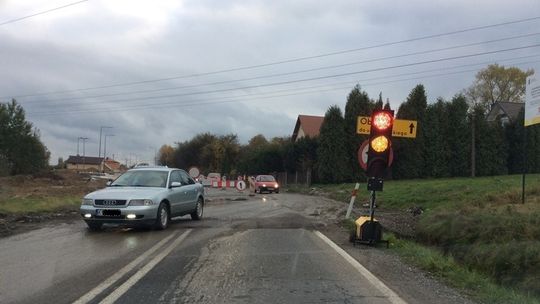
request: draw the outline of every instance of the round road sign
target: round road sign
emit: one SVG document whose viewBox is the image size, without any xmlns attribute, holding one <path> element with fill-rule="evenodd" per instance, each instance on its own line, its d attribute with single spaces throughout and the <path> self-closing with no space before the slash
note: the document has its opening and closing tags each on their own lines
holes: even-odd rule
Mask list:
<svg viewBox="0 0 540 304">
<path fill-rule="evenodd" d="M 361 145 L 359 149 L 358 150 L 358 160 L 361 167 L 365 170 L 367 170 L 368 153 L 369 145 L 368 147 L 369 141 L 370 140 L 365 140 Z"/>
<path fill-rule="evenodd" d="M 358 160 L 361 167 L 365 170 L 367 170 L 368 155 L 369 145 L 369 140 L 365 140 L 361 145 L 359 149 L 358 150 Z M 393 150 L 391 146 L 390 148 L 389 161 L 388 167 L 392 166 L 393 158 Z"/>
<path fill-rule="evenodd" d="M 200 175 L 200 170 L 196 167 L 191 167 L 188 172 L 191 177 L 194 178 L 194 179 L 199 177 Z"/>
<path fill-rule="evenodd" d="M 237 182 L 235 188 L 239 191 L 244 191 L 246 188 L 246 183 L 243 181 L 241 180 Z"/>
</svg>

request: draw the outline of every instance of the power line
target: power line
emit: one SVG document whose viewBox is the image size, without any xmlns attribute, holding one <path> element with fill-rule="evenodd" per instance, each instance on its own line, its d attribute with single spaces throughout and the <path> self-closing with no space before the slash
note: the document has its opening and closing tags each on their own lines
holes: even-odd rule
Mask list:
<svg viewBox="0 0 540 304">
<path fill-rule="evenodd" d="M 519 50 L 529 48 L 539 47 L 540 44 L 535 44 L 524 46 L 511 48 L 470 54 L 436 59 L 416 62 L 384 67 L 370 69 L 358 71 L 337 74 L 320 76 L 308 78 L 262 84 L 252 85 L 248 86 L 196 92 L 176 94 L 154 96 L 135 98 L 112 100 L 108 102 L 130 101 L 159 99 L 165 98 L 191 96 L 196 95 L 218 93 L 234 91 L 276 86 L 289 84 L 334 78 L 338 78 L 348 76 L 393 69 L 440 62 L 473 57 L 504 52 Z"/>
<path fill-rule="evenodd" d="M 87 2 L 90 0 L 83 0 L 81 1 L 80 1 L 69 3 L 65 5 L 46 10 L 29 15 L 13 19 L 0 23 L 0 26 L 17 22 L 23 20 L 33 17 L 49 13 L 55 11 L 72 6 Z"/>
<path fill-rule="evenodd" d="M 87 109 L 73 110 L 58 112 L 44 112 L 28 113 L 32 115 L 49 116 L 71 114 L 86 113 L 113 112 L 120 111 L 145 109 L 154 108 L 159 108 L 171 106 L 187 106 L 206 105 L 239 102 L 252 99 L 250 98 L 240 98 L 232 96 L 230 97 L 220 97 L 212 99 L 195 100 L 187 101 L 191 103 L 168 102 L 164 103 L 143 104 L 112 108 L 111 107 Z M 477 71 L 477 69 L 468 69 L 470 70 L 465 70 L 447 73 L 441 73 L 432 75 L 400 79 L 388 81 L 371 83 L 361 85 L 362 87 L 413 80 L 438 77 L 473 72 Z M 258 97 L 257 99 L 267 99 L 300 95 L 325 92 L 350 88 L 350 85 L 343 87 L 331 88 L 323 90 L 318 89 L 318 90 L 276 95 Z M 520 65 L 540 62 L 540 60 L 517 63 L 514 65 Z M 262 94 L 249 94 L 245 97 L 255 95 L 257 96 Z M 314 86 L 310 88 L 319 88 L 322 86 Z M 286 92 L 292 90 L 283 90 L 280 92 Z M 409 73 L 408 75 L 418 74 L 416 73 Z M 373 78 L 375 79 L 386 78 L 386 77 Z M 430 70 L 434 72 L 438 70 Z M 277 92 L 269 92 L 270 94 Z M 210 100 L 218 100 L 214 102 Z M 231 100 L 227 99 L 234 98 Z"/>
<path fill-rule="evenodd" d="M 138 105 L 129 107 L 115 108 L 102 108 L 86 110 L 67 111 L 58 113 L 52 112 L 41 114 L 37 113 L 41 116 L 49 116 L 71 114 L 110 112 L 125 111 L 140 110 L 144 110 L 152 108 L 177 107 L 180 106 L 184 107 L 193 106 L 211 105 L 240 102 L 252 99 L 250 98 L 240 98 L 242 99 L 223 100 L 203 102 L 181 103 L 172 102 L 148 105 Z M 458 72 L 437 74 L 425 77 L 416 77 L 382 82 L 374 83 L 364 84 L 363 87 L 375 85 L 385 84 L 405 81 L 428 78 L 438 77 L 475 71 L 475 69 L 460 71 Z M 320 93 L 325 92 L 346 89 L 350 88 L 350 86 L 341 87 L 326 89 L 287 94 L 265 96 L 257 98 L 258 100 L 263 99 L 270 99 L 282 97 L 287 97 L 306 94 Z"/>
<path fill-rule="evenodd" d="M 355 80 L 355 82 L 361 82 L 377 80 L 382 79 L 386 79 L 390 77 L 398 77 L 411 75 L 415 75 L 446 70 L 450 70 L 467 67 L 478 66 L 482 66 L 493 63 L 498 62 L 503 62 L 519 60 L 529 58 L 536 57 L 540 56 L 540 54 L 531 55 L 516 57 L 511 58 L 487 61 L 469 64 L 459 65 L 445 68 L 441 68 L 431 69 L 413 72 L 410 72 L 392 75 L 388 75 L 358 80 Z M 96 101 L 91 103 L 91 105 L 107 104 L 113 102 L 116 104 L 120 103 L 129 102 L 133 102 L 133 99 L 126 99 L 122 100 L 112 100 Z M 296 88 L 293 90 L 311 89 L 320 87 L 320 84 L 315 86 L 311 86 Z M 343 81 L 339 82 L 326 85 L 324 86 L 335 85 L 340 85 L 352 82 L 350 81 Z M 285 89 L 283 90 L 274 90 L 275 93 L 291 92 L 291 89 Z M 240 97 L 249 96 L 260 95 L 261 93 L 242 94 Z M 78 103 L 75 105 L 88 105 L 88 103 Z M 24 106 L 28 106 L 28 102 L 23 102 Z M 145 98 L 141 98 L 138 100 L 146 100 Z"/>
<path fill-rule="evenodd" d="M 66 90 L 46 92 L 13 96 L 4 96 L 0 98 L 16 98 L 36 96 L 41 96 L 64 93 L 77 92 L 100 89 L 151 83 L 165 81 L 204 76 L 258 68 L 295 62 L 338 55 L 366 50 L 423 40 L 442 37 L 474 31 L 520 23 L 534 21 L 540 19 L 540 16 L 534 17 L 481 26 L 474 27 L 453 31 L 442 33 L 423 36 L 390 42 L 352 49 L 333 52 L 303 57 L 299 57 L 290 59 L 260 64 L 226 69 L 219 70 L 201 73 L 146 80 L 113 84 L 107 85 L 90 87 Z"/>
<path fill-rule="evenodd" d="M 366 63 L 370 63 L 374 62 L 425 54 L 473 46 L 485 44 L 505 41 L 536 36 L 540 35 L 540 32 L 533 33 L 479 42 L 458 45 L 415 52 L 397 55 L 357 61 L 335 65 L 326 66 L 283 73 L 279 73 L 259 76 L 214 82 L 163 88 L 143 90 L 96 95 L 61 98 L 56 99 L 36 100 L 27 101 L 26 104 L 32 104 L 40 102 L 45 102 L 49 103 L 54 102 L 76 100 L 95 98 L 110 97 L 135 94 L 157 92 L 199 87 L 204 86 L 208 86 L 261 79 L 278 77 L 331 69 Z"/>
</svg>

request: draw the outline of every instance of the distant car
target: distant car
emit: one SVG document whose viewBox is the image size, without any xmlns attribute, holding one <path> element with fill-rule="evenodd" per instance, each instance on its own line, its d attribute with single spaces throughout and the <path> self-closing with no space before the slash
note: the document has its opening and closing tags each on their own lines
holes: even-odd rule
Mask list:
<svg viewBox="0 0 540 304">
<path fill-rule="evenodd" d="M 258 175 L 255 179 L 255 193 L 261 193 L 264 192 L 262 191 L 279 193 L 279 185 L 275 179 L 272 175 Z"/>
<path fill-rule="evenodd" d="M 193 220 L 199 220 L 203 217 L 204 197 L 204 190 L 202 185 L 196 182 L 183 170 L 164 167 L 140 167 L 128 171 L 121 175 L 114 181 L 108 183 L 108 187 L 88 194 L 83 198 L 80 210 L 81 215 L 91 230 L 100 230 L 103 224 L 117 224 L 125 226 L 150 226 L 161 230 L 167 228 L 172 217 L 190 214 Z"/>
</svg>

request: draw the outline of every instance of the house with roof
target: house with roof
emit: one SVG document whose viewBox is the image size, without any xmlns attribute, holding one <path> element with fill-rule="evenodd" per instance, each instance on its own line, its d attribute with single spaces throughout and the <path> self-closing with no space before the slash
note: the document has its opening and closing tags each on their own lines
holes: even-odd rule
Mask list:
<svg viewBox="0 0 540 304">
<path fill-rule="evenodd" d="M 86 156 L 74 155 L 70 155 L 66 161 L 66 168 L 71 170 L 88 171 L 94 171 L 114 173 L 123 171 L 122 165 L 117 161 L 109 158 Z"/>
<path fill-rule="evenodd" d="M 295 127 L 291 138 L 294 143 L 301 138 L 306 137 L 319 137 L 320 129 L 324 120 L 323 116 L 299 115 L 298 116 Z"/>
<path fill-rule="evenodd" d="M 518 118 L 519 114 L 524 108 L 524 103 L 512 102 L 496 102 L 491 108 L 491 109 L 487 115 L 486 120 L 490 122 L 497 121 L 495 120 L 500 119 L 502 125 L 505 125 L 516 120 Z"/>
<path fill-rule="evenodd" d="M 105 170 L 106 171 L 114 173 L 124 171 L 124 169 L 121 163 L 113 159 L 107 158 L 103 161 L 103 166 Z"/>
<path fill-rule="evenodd" d="M 104 158 L 100 157 L 85 156 L 75 155 L 70 155 L 66 161 L 65 161 L 67 169 L 71 170 L 94 171 L 101 171 Z"/>
</svg>

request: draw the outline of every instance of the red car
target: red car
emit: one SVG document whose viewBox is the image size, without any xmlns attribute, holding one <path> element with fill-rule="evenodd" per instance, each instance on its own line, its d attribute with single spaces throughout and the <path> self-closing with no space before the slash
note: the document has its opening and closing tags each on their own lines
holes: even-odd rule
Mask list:
<svg viewBox="0 0 540 304">
<path fill-rule="evenodd" d="M 279 193 L 279 185 L 275 179 L 272 175 L 258 175 L 255 179 L 255 193 L 261 193 L 264 192 L 262 191 Z"/>
</svg>

